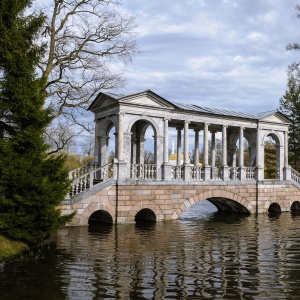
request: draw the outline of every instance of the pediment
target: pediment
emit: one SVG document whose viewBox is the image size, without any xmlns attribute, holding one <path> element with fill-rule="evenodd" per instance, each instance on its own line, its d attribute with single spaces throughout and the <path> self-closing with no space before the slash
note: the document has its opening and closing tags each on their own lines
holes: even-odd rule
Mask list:
<svg viewBox="0 0 300 300">
<path fill-rule="evenodd" d="M 283 124 L 291 123 L 291 122 L 286 116 L 279 112 L 275 112 L 275 113 L 268 115 L 265 116 L 260 119 L 261 121 L 268 122 Z"/>
<path fill-rule="evenodd" d="M 111 95 L 103 93 L 99 93 L 99 94 L 89 107 L 88 109 L 92 111 L 93 111 L 96 109 L 103 108 L 117 103 L 118 101 L 116 97 L 112 97 Z"/>
<path fill-rule="evenodd" d="M 150 91 L 146 91 L 146 92 L 141 93 L 128 96 L 121 99 L 122 102 L 125 103 L 141 106 L 153 107 L 160 108 L 174 108 L 174 106 L 169 102 L 163 98 L 154 93 Z"/>
</svg>

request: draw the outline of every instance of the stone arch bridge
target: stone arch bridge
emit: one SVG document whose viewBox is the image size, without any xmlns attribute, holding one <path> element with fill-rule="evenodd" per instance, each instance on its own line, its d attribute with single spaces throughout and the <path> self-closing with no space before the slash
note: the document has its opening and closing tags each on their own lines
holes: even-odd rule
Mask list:
<svg viewBox="0 0 300 300">
<path fill-rule="evenodd" d="M 77 212 L 70 225 L 86 225 L 94 221 L 114 223 L 133 222 L 138 219 L 155 220 L 167 220 L 176 219 L 189 207 L 197 202 L 206 199 L 212 203 L 221 211 L 245 213 L 262 213 L 270 211 L 288 211 L 292 209 L 300 210 L 300 174 L 288 166 L 288 128 L 291 122 L 288 118 L 278 111 L 273 111 L 255 114 L 243 113 L 169 101 L 150 91 L 125 96 L 108 93 L 100 93 L 89 108 L 95 115 L 96 128 L 95 137 L 95 162 L 71 172 L 72 190 L 60 207 L 63 214 Z M 152 155 L 150 162 L 145 160 L 146 149 L 150 144 Z M 269 152 L 273 155 L 272 165 L 267 164 Z M 147 135 L 149 128 L 152 136 Z"/>
</svg>

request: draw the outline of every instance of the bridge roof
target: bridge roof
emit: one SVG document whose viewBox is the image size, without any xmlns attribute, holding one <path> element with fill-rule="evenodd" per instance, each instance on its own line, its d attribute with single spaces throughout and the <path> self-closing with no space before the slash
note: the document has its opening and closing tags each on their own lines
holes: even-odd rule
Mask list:
<svg viewBox="0 0 300 300">
<path fill-rule="evenodd" d="M 151 91 L 152 90 L 147 90 L 142 92 L 126 95 L 107 92 L 101 92 L 90 106 L 89 109 L 93 110 L 94 107 L 97 106 L 97 100 L 103 96 L 107 96 L 112 99 L 123 102 L 132 97 L 136 97 L 140 95 L 148 94 L 155 97 L 160 99 L 161 102 L 164 102 L 173 107 L 182 110 L 215 115 L 231 117 L 245 118 L 248 119 L 261 120 L 273 115 L 277 114 L 284 118 L 287 123 L 291 123 L 290 119 L 279 111 L 275 110 L 253 114 L 249 113 L 235 111 L 209 107 L 201 106 L 193 104 L 189 104 L 180 102 L 176 102 L 168 100 Z"/>
</svg>

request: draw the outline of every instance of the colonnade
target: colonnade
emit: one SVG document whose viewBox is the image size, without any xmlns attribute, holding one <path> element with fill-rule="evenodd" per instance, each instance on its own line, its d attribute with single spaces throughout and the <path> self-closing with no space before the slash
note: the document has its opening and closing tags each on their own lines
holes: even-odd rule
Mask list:
<svg viewBox="0 0 300 300">
<path fill-rule="evenodd" d="M 291 175 L 288 163 L 288 132 L 289 120 L 279 112 L 273 112 L 254 115 L 217 110 L 192 106 L 169 102 L 150 91 L 112 99 L 112 95 L 100 94 L 91 106 L 91 110 L 95 112 L 96 128 L 95 161 L 99 167 L 105 166 L 108 162 L 109 131 L 115 126 L 115 145 L 114 176 L 119 179 L 152 180 L 198 180 L 202 181 L 213 180 L 241 180 L 264 180 L 264 144 L 267 136 L 271 136 L 274 140 L 276 151 L 276 180 L 289 180 Z M 145 132 L 148 126 L 153 127 L 154 137 L 154 161 L 150 168 L 144 161 Z M 175 128 L 177 132 L 177 156 L 175 165 L 169 162 L 169 128 Z M 194 151 L 193 164 L 190 163 L 189 156 L 190 130 L 194 130 Z M 216 163 L 216 157 L 217 133 L 221 135 L 221 165 Z M 244 138 L 249 143 L 249 162 L 244 162 Z M 203 147 L 203 154 L 200 167 L 200 147 L 201 143 Z M 203 141 L 200 141 L 200 130 L 203 134 Z M 180 161 L 183 153 L 183 162 Z"/>
</svg>

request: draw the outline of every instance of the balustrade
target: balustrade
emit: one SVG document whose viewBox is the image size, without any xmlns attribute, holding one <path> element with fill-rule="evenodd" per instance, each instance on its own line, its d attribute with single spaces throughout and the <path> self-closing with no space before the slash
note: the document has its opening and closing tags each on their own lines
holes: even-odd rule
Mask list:
<svg viewBox="0 0 300 300">
<path fill-rule="evenodd" d="M 191 169 L 191 173 L 190 178 L 193 180 L 203 180 L 203 168 L 201 167 L 196 166 L 192 166 Z"/>
<path fill-rule="evenodd" d="M 296 169 L 291 168 L 291 176 L 292 180 L 296 181 L 299 185 L 300 183 L 300 173 L 295 170 Z"/>
<path fill-rule="evenodd" d="M 229 171 L 230 173 L 230 179 L 233 180 L 238 180 L 239 176 L 239 168 L 235 167 L 230 167 Z"/>
<path fill-rule="evenodd" d="M 130 167 L 130 178 L 136 180 L 156 180 L 157 176 L 157 166 L 152 164 L 131 164 Z"/>
<path fill-rule="evenodd" d="M 184 171 L 183 166 L 172 166 L 172 170 L 171 179 L 176 180 L 183 180 L 184 176 Z"/>
<path fill-rule="evenodd" d="M 252 180 L 255 179 L 255 168 L 253 167 L 247 167 L 246 170 L 246 178 L 244 179 L 248 180 Z"/>
<path fill-rule="evenodd" d="M 222 178 L 221 169 L 220 169 L 216 167 L 212 167 L 211 172 L 211 178 L 214 180 L 222 180 Z"/>
<path fill-rule="evenodd" d="M 69 172 L 69 178 L 74 181 L 72 181 L 70 196 L 73 196 L 82 192 L 90 188 L 94 185 L 94 182 L 100 182 L 113 177 L 113 164 L 111 163 L 101 167 L 95 168 L 92 171 L 88 171 L 89 166 L 85 166 Z M 78 175 L 85 170 L 88 172 L 83 173 L 84 174 Z"/>
</svg>

